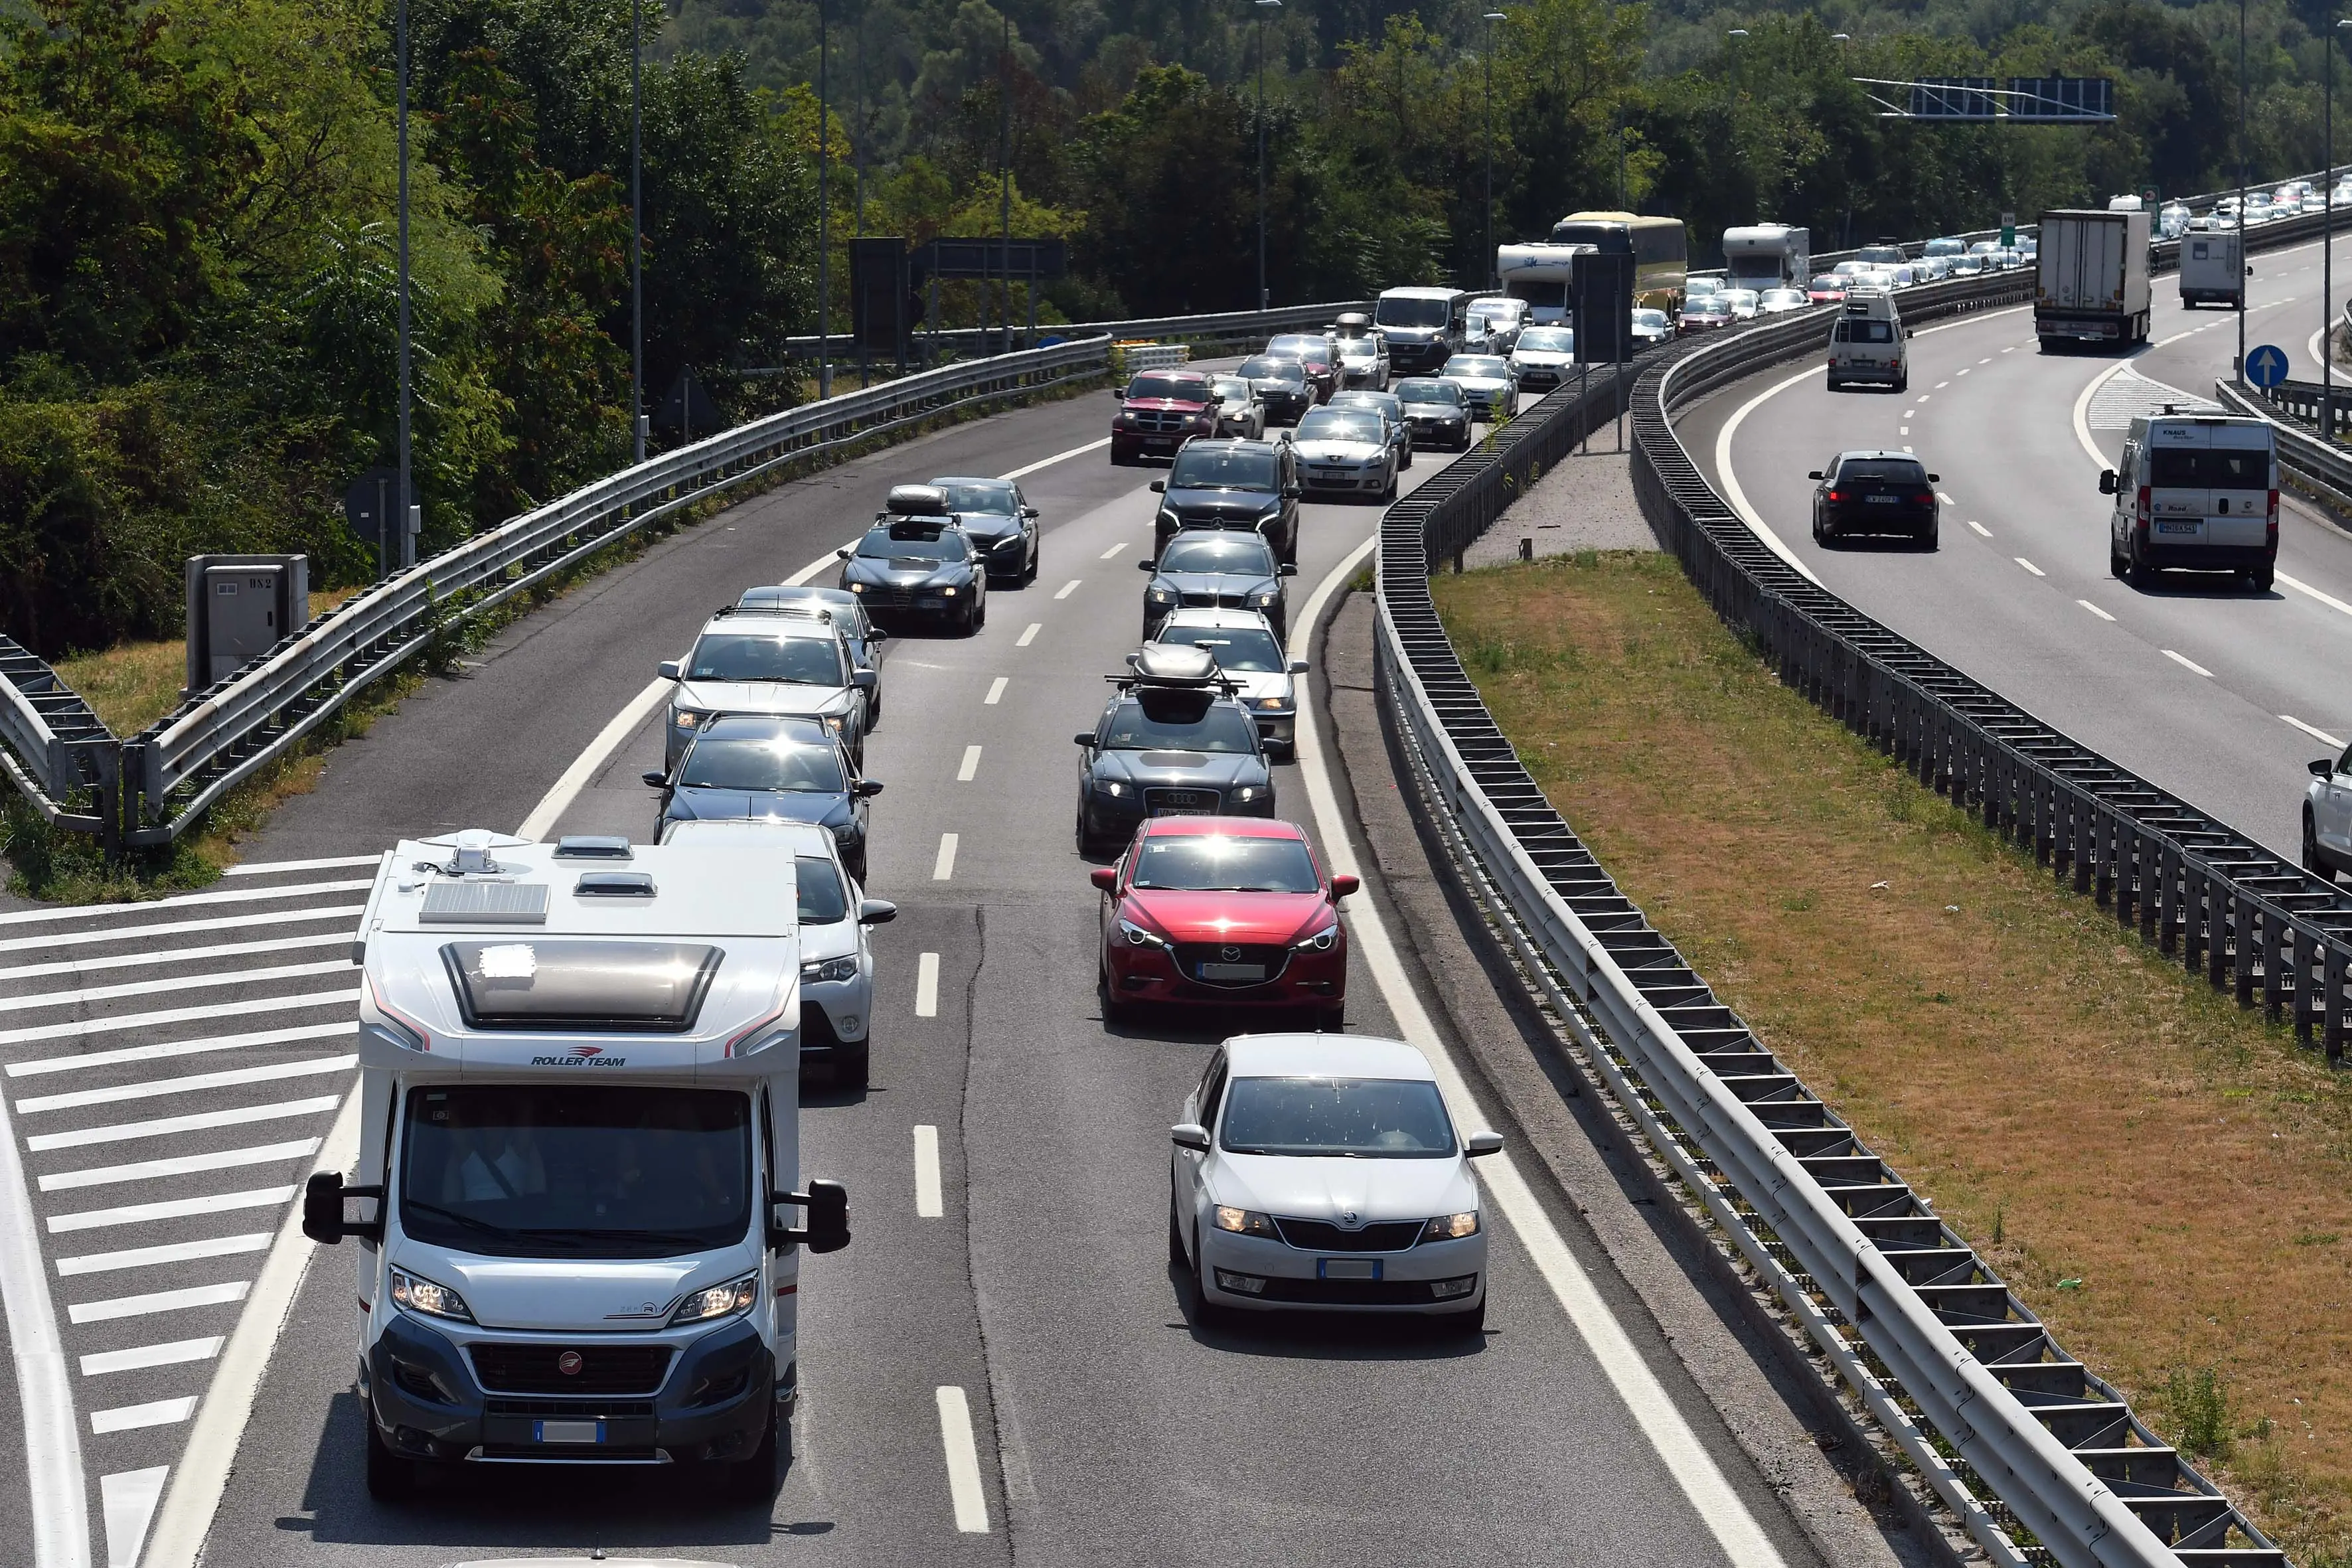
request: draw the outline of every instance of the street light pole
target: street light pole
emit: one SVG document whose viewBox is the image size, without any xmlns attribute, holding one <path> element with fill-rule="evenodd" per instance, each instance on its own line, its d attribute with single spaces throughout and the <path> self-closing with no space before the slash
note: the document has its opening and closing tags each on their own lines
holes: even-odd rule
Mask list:
<svg viewBox="0 0 2352 1568">
<path fill-rule="evenodd" d="M 819 308 L 819 397 L 830 396 L 829 186 L 828 28 L 824 0 L 816 0 L 820 30 L 819 113 L 820 132 L 819 192 L 820 206 Z"/>
<path fill-rule="evenodd" d="M 2240 117 L 2238 131 L 2238 205 L 2233 224 L 2238 238 L 2236 264 L 2238 268 L 2237 351 L 2234 374 L 2240 387 L 2244 387 L 2245 330 L 2246 222 L 2245 218 L 2246 185 L 2247 93 L 2246 79 L 2247 50 L 2247 0 L 2240 0 L 2240 54 L 2238 78 Z"/>
<path fill-rule="evenodd" d="M 2332 125 L 2333 66 L 2338 33 L 2352 26 L 2352 19 L 2336 19 L 2326 37 L 2327 48 L 2324 117 L 2326 153 L 2324 211 L 2322 320 L 2319 343 L 2322 376 L 2321 420 L 2323 438 L 2333 443 L 2335 437 L 2334 402 L 2332 394 L 2333 321 L 2332 257 L 2334 237 L 2333 193 L 2336 181 Z"/>
<path fill-rule="evenodd" d="M 412 379 L 409 219 L 410 174 L 408 128 L 409 30 L 407 0 L 399 0 L 396 25 L 397 203 L 398 387 L 397 451 L 400 546 L 400 563 L 404 568 L 415 564 L 416 543 L 415 521 L 419 513 L 412 491 Z"/>
<path fill-rule="evenodd" d="M 1000 346 L 1003 353 L 1011 353 L 1010 164 L 1011 102 L 1011 28 L 1009 10 L 1003 14 L 1003 44 L 1000 60 L 1001 158 L 1000 184 L 1001 219 L 1001 244 L 999 261 L 1003 281 Z"/>
<path fill-rule="evenodd" d="M 1257 22 L 1257 71 L 1258 80 L 1257 149 L 1258 310 L 1262 312 L 1270 308 L 1266 272 L 1267 228 L 1265 182 L 1265 26 L 1268 13 L 1281 9 L 1281 0 L 1255 0 L 1254 8 Z"/>
<path fill-rule="evenodd" d="M 643 342 L 641 160 L 641 89 L 642 0 L 632 0 L 631 117 L 630 173 L 632 344 L 632 461 L 641 465 L 646 458 L 646 419 L 645 414 Z"/>
<path fill-rule="evenodd" d="M 1486 261 L 1489 287 L 1493 287 L 1497 279 L 1494 237 L 1494 177 L 1492 102 L 1492 25 L 1506 18 L 1504 12 L 1491 11 L 1484 15 L 1485 33 L 1484 40 L 1486 146 L 1485 152 Z"/>
</svg>

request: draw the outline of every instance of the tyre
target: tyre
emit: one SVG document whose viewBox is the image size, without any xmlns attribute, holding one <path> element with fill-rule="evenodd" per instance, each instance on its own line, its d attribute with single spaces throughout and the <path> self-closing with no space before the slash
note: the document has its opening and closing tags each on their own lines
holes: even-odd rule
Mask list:
<svg viewBox="0 0 2352 1568">
<path fill-rule="evenodd" d="M 1939 524 L 1931 524 L 1927 530 L 1920 536 L 1919 542 L 1927 552 L 1937 552 L 1939 548 Z"/>
<path fill-rule="evenodd" d="M 1844 384 L 1842 380 L 1832 375 L 1827 380 L 1827 390 L 1833 392 L 1843 390 Z"/>
<path fill-rule="evenodd" d="M 1393 502 L 1397 498 L 1399 488 L 1399 477 L 1396 469 L 1392 468 L 1388 475 L 1386 483 L 1380 500 L 1384 503 Z"/>
<path fill-rule="evenodd" d="M 1097 989 L 1102 1020 L 1107 1025 L 1120 1025 L 1130 1021 L 1135 1016 L 1135 1005 L 1119 998 L 1107 966 L 1098 960 Z"/>
<path fill-rule="evenodd" d="M 1021 580 L 1021 585 L 1025 587 L 1034 584 L 1042 570 L 1042 539 L 1033 549 L 1025 572 Z"/>
<path fill-rule="evenodd" d="M 771 1400 L 767 1425 L 759 1446 L 748 1458 L 727 1464 L 721 1488 L 728 1500 L 744 1504 L 772 1505 L 775 1494 L 780 1422 Z"/>
<path fill-rule="evenodd" d="M 1076 851 L 1082 857 L 1090 857 L 1095 851 L 1095 845 L 1087 829 L 1083 808 L 1081 805 L 1076 818 L 1075 838 Z"/>
<path fill-rule="evenodd" d="M 870 1079 L 870 1037 L 853 1046 L 838 1047 L 832 1065 L 832 1087 L 840 1091 L 864 1093 L 868 1089 Z"/>
<path fill-rule="evenodd" d="M 2316 837 L 2315 819 L 2307 807 L 2302 817 L 2301 862 L 2303 868 L 2331 882 L 2335 880 L 2333 872 L 2326 864 Z"/>
<path fill-rule="evenodd" d="M 2115 548 L 2111 539 L 2109 566 L 2111 576 L 2118 580 L 2128 579 L 2130 567 L 2127 558 Z"/>
<path fill-rule="evenodd" d="M 1177 1215 L 1177 1195 L 1172 1176 L 1171 1177 L 1167 1232 L 1167 1238 L 1170 1264 L 1181 1268 L 1187 1267 L 1189 1263 Z"/>
<path fill-rule="evenodd" d="M 1413 467 L 1413 453 L 1409 447 L 1403 454 L 1402 464 L 1402 468 L 1408 470 Z"/>
<path fill-rule="evenodd" d="M 863 888 L 867 879 L 867 858 L 865 847 L 861 844 L 857 850 L 843 857 L 845 868 L 848 871 L 852 879 Z"/>
<path fill-rule="evenodd" d="M 2246 579 L 2252 590 L 2257 594 L 2267 594 L 2272 590 L 2274 579 L 2274 565 L 2269 562 L 2251 570 L 2246 573 Z"/>
<path fill-rule="evenodd" d="M 1115 445 L 1111 450 L 1110 461 L 1112 466 L 1133 466 L 1133 459 L 1121 452 Z"/>
<path fill-rule="evenodd" d="M 1317 1013 L 1317 1028 L 1327 1033 L 1337 1033 L 1344 1028 L 1346 1017 L 1345 998 L 1339 1002 L 1318 1009 Z"/>
<path fill-rule="evenodd" d="M 1901 395 L 1907 393 L 1907 372 L 1896 378 L 1893 389 L 1896 394 Z"/>
<path fill-rule="evenodd" d="M 381 1502 L 402 1502 L 413 1498 L 417 1489 L 418 1468 L 415 1462 L 394 1452 L 383 1440 L 371 1411 L 366 1414 L 365 1485 L 370 1497 Z"/>
<path fill-rule="evenodd" d="M 1815 544 L 1825 546 L 1828 542 L 1820 517 L 1817 512 L 1812 520 L 1811 532 Z"/>
</svg>

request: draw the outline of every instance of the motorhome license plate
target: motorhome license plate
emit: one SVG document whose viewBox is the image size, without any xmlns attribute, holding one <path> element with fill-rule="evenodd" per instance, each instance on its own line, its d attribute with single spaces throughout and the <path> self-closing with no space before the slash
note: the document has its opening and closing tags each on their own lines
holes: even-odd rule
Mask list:
<svg viewBox="0 0 2352 1568">
<path fill-rule="evenodd" d="M 534 1440 L 543 1444 L 599 1444 L 604 1441 L 604 1423 L 600 1420 L 573 1421 L 547 1420 L 534 1422 Z"/>
<path fill-rule="evenodd" d="M 1379 1280 L 1381 1277 L 1381 1258 L 1337 1258 L 1318 1259 L 1318 1277 L 1327 1279 L 1349 1280 Z"/>
</svg>

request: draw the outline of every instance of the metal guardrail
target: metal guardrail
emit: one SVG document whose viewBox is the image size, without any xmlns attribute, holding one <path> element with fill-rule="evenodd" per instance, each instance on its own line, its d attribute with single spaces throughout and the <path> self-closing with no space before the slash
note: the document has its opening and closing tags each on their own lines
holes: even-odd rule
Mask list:
<svg viewBox="0 0 2352 1568">
<path fill-rule="evenodd" d="M 80 792 L 111 788 L 119 758 L 116 739 L 80 697 L 65 685 L 47 663 L 9 638 L 0 635 L 0 771 L 50 824 L 83 832 L 100 833 L 106 826 L 97 815 L 73 812 L 62 804 Z"/>
<path fill-rule="evenodd" d="M 1434 614 L 1426 573 L 1476 534 L 1599 412 L 1563 390 L 1388 511 L 1380 549 L 1378 661 L 1383 701 L 1441 825 L 1528 973 L 1655 1145 L 1996 1564 L 2284 1568 L 2283 1554 L 2110 1386 L 2066 1353 L 1985 1260 L 1746 1027 L 1623 894 L 1545 797 L 1479 699 Z M 2336 901 L 2315 880 L 2258 850 L 2246 864 L 2229 858 L 2243 842 L 2071 743 L 1814 587 L 1764 546 L 1701 479 L 1664 417 L 1673 405 L 1817 343 L 1821 319 L 1812 315 L 1670 346 L 1646 363 L 1633 392 L 1635 486 L 1649 521 L 1729 623 L 1750 634 L 1786 679 L 2046 859 L 2245 1000 L 2259 974 L 2263 999 L 2341 1042 L 2348 907 L 2337 925 L 2291 911 Z M 2031 293 L 2030 274 L 1906 293 L 1906 318 L 1921 320 Z"/>
<path fill-rule="evenodd" d="M 1377 301 L 1353 300 L 1277 307 L 1264 310 L 1049 325 L 1040 322 L 1034 335 L 1073 339 L 1105 335 L 1116 342 L 1148 339 L 1208 343 L 1255 341 L 1280 331 L 1310 330 L 1331 323 L 1341 312 L 1371 312 Z M 909 340 L 913 347 L 933 353 L 942 350 L 958 353 L 988 352 L 1004 338 L 1003 328 L 955 328 L 934 332 L 918 330 Z M 821 342 L 814 333 L 786 339 L 785 349 L 800 360 L 814 360 Z M 846 364 L 858 358 L 855 342 L 838 334 L 831 339 L 833 363 Z M 1032 335 L 1026 324 L 1014 324 L 1010 336 L 1017 342 Z"/>
<path fill-rule="evenodd" d="M 2352 513 L 2352 454 L 2321 438 L 2315 429 L 2321 400 L 2318 384 L 2285 382 L 2270 395 L 2253 394 L 2225 377 L 2216 382 L 2216 400 L 2230 413 L 2265 419 L 2273 426 L 2281 470 L 2291 484 L 2343 512 Z M 2352 434 L 2352 387 L 2336 393 L 2333 400 L 2338 433 Z"/>
</svg>

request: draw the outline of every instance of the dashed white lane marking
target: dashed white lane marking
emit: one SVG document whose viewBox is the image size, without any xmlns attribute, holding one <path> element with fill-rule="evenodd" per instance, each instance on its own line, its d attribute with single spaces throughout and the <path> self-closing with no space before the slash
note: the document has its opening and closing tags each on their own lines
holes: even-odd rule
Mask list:
<svg viewBox="0 0 2352 1568">
<path fill-rule="evenodd" d="M 356 1054 L 342 1055 L 159 1079 L 139 1080 L 101 1089 L 19 1099 L 13 1107 L 18 1114 L 26 1114 L 141 1099 L 176 1095 L 198 1090 L 346 1072 L 356 1067 Z"/>
<path fill-rule="evenodd" d="M 267 1251 L 272 1238 L 268 1233 L 251 1233 L 59 1258 L 56 1267 L 60 1278 L 91 1274 L 205 1258 Z"/>
<path fill-rule="evenodd" d="M 1984 358 L 1980 358 L 1978 363 L 1980 366 L 1990 363 L 1990 355 Z"/>
<path fill-rule="evenodd" d="M 1054 597 L 1057 600 L 1065 599 L 1079 586 L 1083 580 L 1074 579 L 1069 581 L 1055 594 Z"/>
<path fill-rule="evenodd" d="M 941 882 L 951 879 L 958 846 L 958 835 L 950 832 L 942 834 L 935 860 L 932 879 Z"/>
<path fill-rule="evenodd" d="M 1016 640 L 1015 647 L 1025 647 L 1030 646 L 1042 627 L 1042 623 L 1030 623 Z"/>
<path fill-rule="evenodd" d="M 966 746 L 956 777 L 958 782 L 971 782 L 974 779 L 983 747 L 978 743 Z"/>
<path fill-rule="evenodd" d="M 352 939 L 349 931 L 331 932 L 243 943 L 213 944 L 189 948 L 155 950 L 99 957 L 88 957 L 0 968 L 0 983 L 20 982 L 61 973 L 84 973 L 130 968 L 153 968 L 209 959 L 247 957 L 253 955 L 349 945 Z"/>
<path fill-rule="evenodd" d="M 1983 538 L 1989 539 L 1992 537 L 1990 531 L 1987 529 L 1979 521 L 1973 519 L 1968 519 L 1967 525 Z"/>
<path fill-rule="evenodd" d="M 1923 393 L 1917 397 L 1916 402 L 1922 405 L 1932 398 L 1932 393 Z"/>
<path fill-rule="evenodd" d="M 142 1028 L 153 1026 L 251 1014 L 350 1005 L 358 1000 L 362 993 L 356 988 L 278 997 L 247 999 L 230 1004 L 147 1012 L 0 1031 L 0 1046 L 80 1037 L 101 1033 Z M 346 1021 L 341 1031 L 348 1033 L 351 1026 Z"/>
<path fill-rule="evenodd" d="M 2088 599 L 2078 599 L 2077 604 L 2104 621 L 2115 622 L 2116 617 Z"/>
<path fill-rule="evenodd" d="M 955 1524 L 960 1532 L 988 1533 L 989 1520 L 969 1403 L 964 1389 L 955 1385 L 941 1385 L 935 1390 Z"/>
<path fill-rule="evenodd" d="M 919 955 L 915 1006 L 915 1015 L 919 1017 L 931 1017 L 937 1016 L 937 1001 L 940 967 L 940 953 L 926 951 Z"/>
<path fill-rule="evenodd" d="M 25 1140 L 28 1151 L 37 1152 L 116 1142 L 132 1142 L 183 1132 L 300 1117 L 335 1109 L 342 1097 L 338 1093 L 295 1100 L 202 1112 L 32 1136 Z"/>
<path fill-rule="evenodd" d="M 1108 561 L 1114 559 L 1123 552 L 1128 546 L 1127 542 L 1121 542 L 1114 544 L 1101 554 L 1098 559 Z"/>
<path fill-rule="evenodd" d="M 2344 614 L 2352 615 L 2352 605 L 2296 578 L 2283 573 L 2275 573 L 2273 581 Z"/>
<path fill-rule="evenodd" d="M 0 1012 L 37 1010 L 48 1007 L 71 1005 L 130 996 L 153 994 L 252 982 L 262 982 L 349 971 L 353 967 L 347 957 L 328 961 L 226 971 L 215 973 L 121 983 L 71 991 L 33 994 L 0 999 Z"/>
<path fill-rule="evenodd" d="M 1937 389 L 1940 390 L 1951 384 L 1948 380 L 1937 384 Z"/>
<path fill-rule="evenodd" d="M 331 919 L 356 918 L 364 913 L 363 904 L 282 911 L 254 912 L 221 918 L 112 928 L 0 940 L 0 952 L 55 949 L 70 945 L 85 945 L 127 941 L 151 941 L 158 937 L 199 931 L 251 928 L 272 924 L 310 922 Z"/>
<path fill-rule="evenodd" d="M 1016 480 L 1056 464 L 1102 448 L 1110 445 L 1111 439 L 1108 436 L 1027 465 L 998 477 L 1002 480 L 1010 481 Z"/>
<path fill-rule="evenodd" d="M 2011 345 L 2003 348 L 2000 353 L 2007 353 L 2015 352 L 2016 345 Z"/>
<path fill-rule="evenodd" d="M 1009 682 L 1009 678 L 1001 676 L 993 679 L 983 700 L 983 705 L 999 705 Z"/>
<path fill-rule="evenodd" d="M 93 1411 L 89 1419 L 93 1434 L 101 1434 L 184 1422 L 193 1413 L 198 1401 L 194 1394 L 141 1405 Z"/>
<path fill-rule="evenodd" d="M 2347 742 L 2290 715 L 2281 714 L 2282 721 L 2301 731 L 2340 752 L 2346 747 Z"/>
<path fill-rule="evenodd" d="M 43 1192 L 68 1190 L 267 1163 L 308 1157 L 316 1152 L 321 1141 L 316 1137 L 269 1144 L 52 1173 L 38 1178 L 38 1189 Z"/>
<path fill-rule="evenodd" d="M 1910 434 L 1909 426 L 1906 425 L 1899 427 L 1898 432 L 1898 436 L 1906 436 Z"/>
<path fill-rule="evenodd" d="M 1956 372 L 1956 377 L 1960 376 L 1964 376 L 1969 373 L 1969 367 L 1963 367 Z"/>
<path fill-rule="evenodd" d="M 376 855 L 324 858 L 285 861 L 241 864 L 225 868 L 221 874 L 226 878 L 276 874 L 304 870 L 352 868 L 362 866 L 375 867 L 382 858 Z"/>
<path fill-rule="evenodd" d="M 100 1479 L 102 1512 L 107 1539 L 108 1568 L 135 1568 L 170 1468 L 157 1467 L 106 1476 Z"/>
<path fill-rule="evenodd" d="M 290 1184 L 83 1211 L 48 1216 L 45 1224 L 52 1235 L 251 1208 L 276 1208 L 289 1202 L 297 1190 Z"/>
<path fill-rule="evenodd" d="M 2037 577 L 2045 577 L 2046 574 L 2028 559 L 2021 556 L 2013 558 L 2021 567 Z"/>
<path fill-rule="evenodd" d="M 1937 498 L 1940 503 L 1948 506 L 1956 504 L 1954 499 L 1945 492 L 1937 491 Z"/>
<path fill-rule="evenodd" d="M 240 1301 L 248 1294 L 250 1281 L 237 1280 L 205 1286 L 147 1293 L 68 1306 L 68 1317 L 76 1325 Z"/>
<path fill-rule="evenodd" d="M 7 1065 L 5 1072 L 9 1078 L 28 1077 L 139 1061 L 164 1059 L 252 1046 L 333 1037 L 350 1038 L 354 1026 L 347 1019 L 340 1022 L 259 1031 L 38 1058 Z"/>
<path fill-rule="evenodd" d="M 358 891 L 373 888 L 373 879 L 365 879 L 176 895 L 134 906 L 141 910 L 261 901 L 334 892 Z M 0 926 L 121 915 L 126 907 L 118 903 L 0 912 Z M 292 918 L 318 918 L 315 910 Z M 38 940 L 44 946 L 54 942 L 57 938 L 46 937 Z M 108 933 L 114 936 L 133 934 L 129 930 Z"/>
<path fill-rule="evenodd" d="M 225 1342 L 225 1336 L 212 1336 L 80 1355 L 79 1359 L 80 1372 L 85 1377 L 214 1359 Z"/>
<path fill-rule="evenodd" d="M 2198 676 L 2211 679 L 2212 672 L 2179 653 L 2169 648 L 2161 650 L 2165 656 Z"/>
<path fill-rule="evenodd" d="M 915 1205 L 918 1217 L 942 1217 L 943 1212 L 938 1129 L 935 1125 L 919 1124 L 913 1128 L 913 1151 L 915 1179 Z"/>
</svg>

